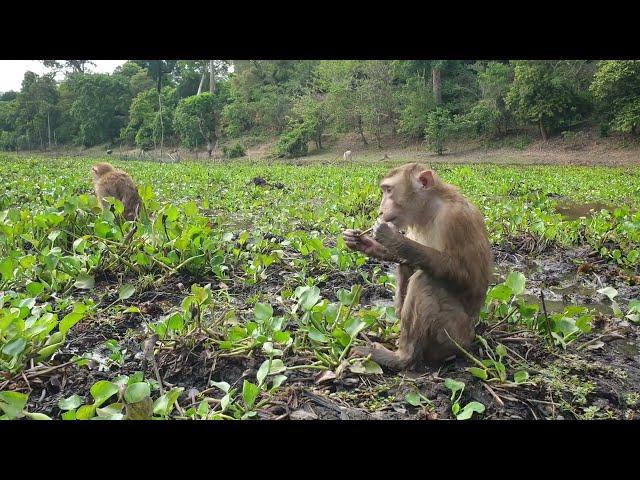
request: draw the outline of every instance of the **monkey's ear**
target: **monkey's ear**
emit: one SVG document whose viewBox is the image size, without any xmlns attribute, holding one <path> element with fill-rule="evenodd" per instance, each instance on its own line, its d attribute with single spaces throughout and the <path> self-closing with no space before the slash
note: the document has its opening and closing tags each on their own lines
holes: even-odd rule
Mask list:
<svg viewBox="0 0 640 480">
<path fill-rule="evenodd" d="M 429 170 L 424 170 L 418 175 L 418 179 L 421 185 L 425 188 L 429 188 L 433 186 L 435 182 L 433 171 Z"/>
</svg>

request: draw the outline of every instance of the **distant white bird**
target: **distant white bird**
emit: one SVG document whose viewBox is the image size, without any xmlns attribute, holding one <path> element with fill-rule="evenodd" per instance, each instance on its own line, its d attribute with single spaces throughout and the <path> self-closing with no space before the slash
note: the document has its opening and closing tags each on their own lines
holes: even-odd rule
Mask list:
<svg viewBox="0 0 640 480">
<path fill-rule="evenodd" d="M 349 150 L 344 152 L 343 158 L 345 161 L 350 160 L 351 160 L 352 156 L 352 154 L 351 150 Z"/>
</svg>

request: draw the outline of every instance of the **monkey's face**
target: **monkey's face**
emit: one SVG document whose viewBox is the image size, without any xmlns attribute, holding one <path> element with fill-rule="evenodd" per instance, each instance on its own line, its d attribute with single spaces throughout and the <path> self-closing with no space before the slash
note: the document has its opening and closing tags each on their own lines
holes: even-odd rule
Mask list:
<svg viewBox="0 0 640 480">
<path fill-rule="evenodd" d="M 382 198 L 380 206 L 379 213 L 381 220 L 392 223 L 399 228 L 406 227 L 408 218 L 406 214 L 405 201 L 408 193 L 404 184 L 402 177 L 398 175 L 393 175 L 395 176 L 384 178 L 380 185 L 382 193 Z"/>
<path fill-rule="evenodd" d="M 381 220 L 393 223 L 398 229 L 404 229 L 420 221 L 424 208 L 429 206 L 429 190 L 434 184 L 435 180 L 432 170 L 417 168 L 411 165 L 394 170 L 381 181 L 382 198 L 379 211 Z"/>
</svg>

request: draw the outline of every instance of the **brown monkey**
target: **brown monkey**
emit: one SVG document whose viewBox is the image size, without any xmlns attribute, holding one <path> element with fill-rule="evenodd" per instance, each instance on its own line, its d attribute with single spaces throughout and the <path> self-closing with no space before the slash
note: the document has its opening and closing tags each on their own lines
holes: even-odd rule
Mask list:
<svg viewBox="0 0 640 480">
<path fill-rule="evenodd" d="M 141 203 L 141 199 L 132 178 L 124 171 L 116 169 L 110 163 L 97 163 L 92 169 L 93 179 L 96 195 L 103 209 L 108 205 L 104 199 L 107 197 L 113 197 L 121 201 L 124 207 L 124 215 L 127 220 L 134 220 L 138 215 Z"/>
<path fill-rule="evenodd" d="M 395 304 L 401 327 L 398 351 L 394 352 L 377 343 L 370 347 L 357 347 L 352 350 L 358 355 L 371 354 L 371 358 L 381 365 L 396 369 L 418 369 L 426 365 L 436 365 L 459 351 L 447 334 L 463 347 L 468 347 L 475 337 L 474 324 L 484 303 L 492 269 L 492 254 L 483 217 L 480 211 L 461 194 L 455 186 L 444 183 L 431 169 L 416 163 L 411 163 L 392 170 L 380 183 L 383 195 L 380 210 L 380 217 L 373 228 L 373 238 L 355 230 L 346 230 L 343 235 L 347 246 L 373 257 L 398 263 Z M 407 229 L 406 237 L 397 229 Z"/>
</svg>

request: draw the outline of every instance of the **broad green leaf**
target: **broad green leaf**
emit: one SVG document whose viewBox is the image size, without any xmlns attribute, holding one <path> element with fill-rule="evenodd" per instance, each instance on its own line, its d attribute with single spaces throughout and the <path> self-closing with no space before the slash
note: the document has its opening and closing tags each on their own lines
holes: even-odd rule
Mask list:
<svg viewBox="0 0 640 480">
<path fill-rule="evenodd" d="M 470 373 L 476 377 L 481 379 L 482 380 L 487 380 L 488 377 L 487 370 L 476 367 L 470 367 L 466 369 L 470 372 Z"/>
<path fill-rule="evenodd" d="M 526 382 L 529 378 L 529 374 L 527 371 L 521 370 L 522 371 L 515 372 L 514 375 L 514 379 L 515 383 L 521 383 Z"/>
<path fill-rule="evenodd" d="M 120 287 L 119 292 L 119 298 L 120 300 L 124 300 L 130 298 L 135 292 L 135 288 L 133 285 L 129 284 L 125 284 Z"/>
<path fill-rule="evenodd" d="M 175 403 L 184 389 L 183 387 L 173 388 L 173 389 L 160 397 L 154 402 L 153 409 L 154 414 L 157 414 L 165 417 L 169 415 L 173 409 Z"/>
<path fill-rule="evenodd" d="M 243 386 L 243 393 L 242 391 L 243 399 L 245 404 L 248 409 L 252 409 L 254 405 L 256 399 L 260 391 L 259 387 L 248 381 L 244 379 Z"/>
<path fill-rule="evenodd" d="M 413 406 L 418 407 L 422 405 L 422 401 L 419 394 L 416 392 L 411 392 L 406 395 L 405 399 L 409 404 Z"/>
<path fill-rule="evenodd" d="M 117 384 L 109 381 L 102 380 L 97 382 L 91 387 L 90 392 L 95 401 L 95 406 L 97 407 L 101 406 L 104 402 L 114 395 L 119 392 L 119 388 Z"/>
<path fill-rule="evenodd" d="M 74 286 L 79 289 L 93 289 L 95 285 L 95 280 L 94 276 L 82 273 L 77 276 Z"/>
<path fill-rule="evenodd" d="M 124 396 L 126 403 L 135 403 L 140 402 L 146 398 L 150 396 L 151 391 L 150 386 L 147 382 L 136 382 L 138 383 L 133 383 L 127 386 Z"/>
<path fill-rule="evenodd" d="M 264 303 L 256 303 L 254 307 L 254 315 L 256 322 L 261 323 L 267 320 L 273 316 L 273 309 L 270 304 Z"/>
<path fill-rule="evenodd" d="M 3 348 L 1 352 L 9 356 L 17 356 L 23 352 L 26 346 L 27 342 L 24 338 L 20 337 L 8 342 Z"/>
<path fill-rule="evenodd" d="M 524 292 L 525 282 L 526 282 L 525 277 L 521 272 L 511 272 L 507 277 L 506 282 L 505 280 L 505 285 L 509 287 L 514 295 L 520 295 Z"/>
<path fill-rule="evenodd" d="M 473 413 L 483 413 L 485 410 L 485 406 L 479 402 L 473 401 L 466 405 L 465 406 L 460 413 L 456 415 L 457 420 L 466 420 L 472 417 Z"/>
<path fill-rule="evenodd" d="M 58 405 L 61 410 L 73 410 L 79 407 L 83 403 L 82 399 L 79 395 L 75 394 L 65 399 L 61 399 L 58 401 Z"/>
</svg>

